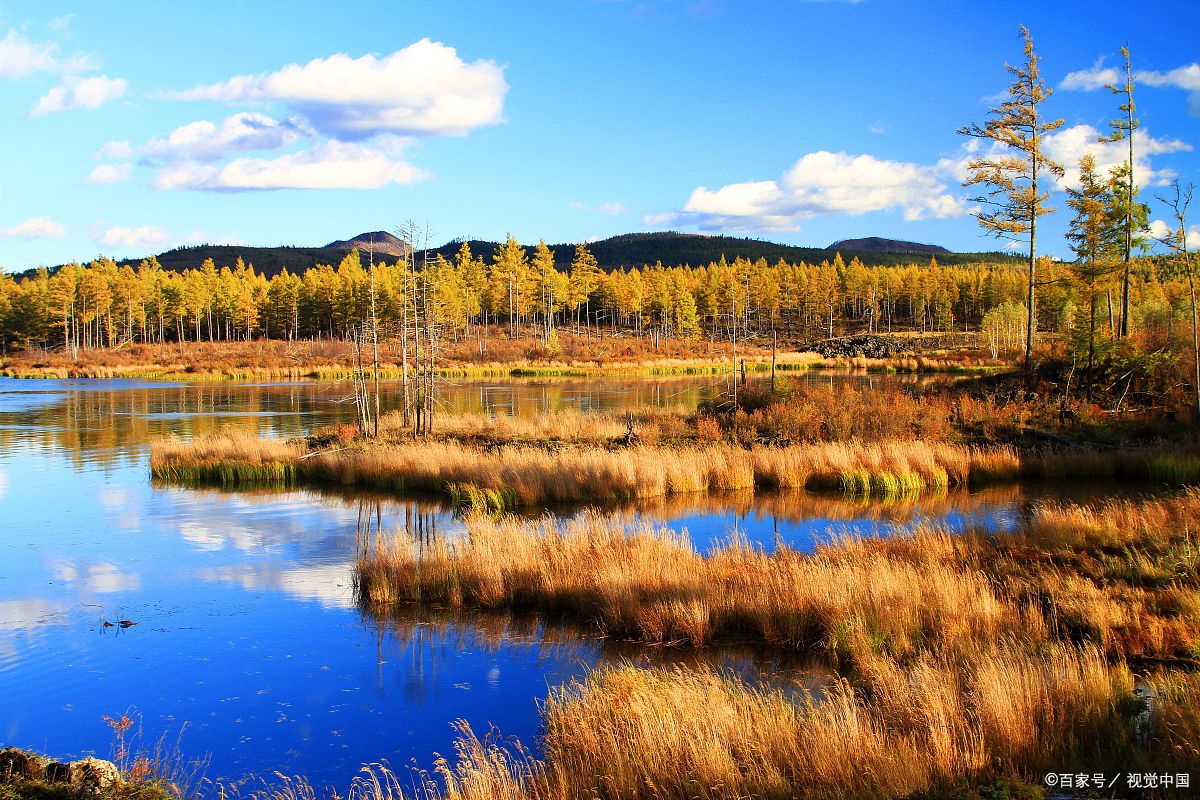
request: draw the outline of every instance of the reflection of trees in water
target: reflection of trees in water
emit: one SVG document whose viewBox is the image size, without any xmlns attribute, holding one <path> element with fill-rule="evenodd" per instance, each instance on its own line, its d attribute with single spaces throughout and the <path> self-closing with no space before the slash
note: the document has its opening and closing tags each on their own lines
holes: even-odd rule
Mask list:
<svg viewBox="0 0 1200 800">
<path fill-rule="evenodd" d="M 24 383 L 12 391 L 53 393 L 60 396 L 52 402 L 0 415 L 0 447 L 19 443 L 66 454 L 75 465 L 115 466 L 133 464 L 142 454 L 141 447 L 155 439 L 173 435 L 189 438 L 232 428 L 264 435 L 291 436 L 305 434 L 312 426 L 354 422 L 353 404 L 341 402 L 351 394 L 349 383 L 308 381 L 258 384 L 233 382 L 151 383 L 40 380 Z M 643 407 L 691 407 L 723 390 L 723 377 L 654 377 L 614 376 L 602 378 L 546 378 L 448 379 L 442 392 L 440 413 L 522 415 L 567 409 L 620 410 Z M 911 376 L 815 374 L 793 375 L 796 381 L 890 383 L 909 381 Z M 401 397 L 399 383 L 384 383 L 380 404 L 385 412 L 399 408 Z"/>
</svg>

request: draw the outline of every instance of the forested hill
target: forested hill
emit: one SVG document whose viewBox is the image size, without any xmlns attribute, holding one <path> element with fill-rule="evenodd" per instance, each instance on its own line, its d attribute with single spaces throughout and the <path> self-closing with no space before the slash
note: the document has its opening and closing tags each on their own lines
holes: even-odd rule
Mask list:
<svg viewBox="0 0 1200 800">
<path fill-rule="evenodd" d="M 833 259 L 833 249 L 796 246 L 756 239 L 669 232 L 625 234 L 589 243 L 588 247 L 603 267 L 609 269 L 625 266 L 638 266 L 660 262 L 665 266 L 697 266 L 719 261 L 722 256 L 731 261 L 740 256 L 754 261 L 761 257 L 772 263 L 779 261 L 817 263 Z M 891 265 L 911 263 L 924 257 L 911 252 L 889 252 L 868 250 L 838 249 L 846 261 L 857 256 L 864 265 Z M 1018 261 L 1012 255 L 997 253 L 952 253 L 946 251 L 935 256 L 940 264 L 957 264 L 984 261 L 994 262 Z M 574 256 L 575 244 L 548 245 L 554 253 L 556 265 L 568 265 Z M 495 242 L 468 240 L 473 254 L 490 256 L 499 244 Z M 461 243 L 456 240 L 432 251 L 449 258 L 458 251 Z"/>
<path fill-rule="evenodd" d="M 831 251 L 880 252 L 900 253 L 924 253 L 940 256 L 952 253 L 947 249 L 941 246 L 877 237 L 839 240 L 825 249 Z"/>
<path fill-rule="evenodd" d="M 722 256 L 731 261 L 739 257 L 755 260 L 819 263 L 833 258 L 835 249 L 847 261 L 857 256 L 865 265 L 892 265 L 926 261 L 928 253 L 804 247 L 777 243 L 758 239 L 667 232 L 625 234 L 589 243 L 588 247 L 604 269 L 661 263 L 665 266 L 697 266 L 719 261 Z M 386 234 L 378 232 L 331 243 L 322 247 L 255 247 L 239 245 L 200 245 L 177 248 L 158 255 L 157 259 L 164 268 L 175 271 L 199 268 L 208 258 L 218 266 L 233 266 L 239 257 L 263 274 L 270 276 L 286 269 L 296 274 L 317 264 L 337 265 L 353 245 L 374 236 L 377 244 L 376 255 L 393 250 L 381 241 Z M 998 253 L 963 253 L 937 252 L 936 257 L 939 263 L 948 265 L 984 261 L 995 263 L 1018 260 L 1012 255 Z M 550 245 L 560 270 L 566 268 L 574 257 L 575 243 Z M 491 241 L 468 240 L 473 254 L 490 259 L 499 244 Z M 460 249 L 463 240 L 457 240 L 429 251 L 430 257 L 439 253 L 449 259 Z M 389 261 L 396 260 L 396 253 L 380 256 Z M 141 259 L 130 259 L 125 262 L 134 265 Z M 399 243 L 389 237 L 388 245 Z"/>
</svg>

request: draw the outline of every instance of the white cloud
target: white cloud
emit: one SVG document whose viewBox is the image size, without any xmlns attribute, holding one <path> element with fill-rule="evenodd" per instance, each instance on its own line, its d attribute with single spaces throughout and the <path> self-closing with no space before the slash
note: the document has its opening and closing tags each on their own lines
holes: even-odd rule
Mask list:
<svg viewBox="0 0 1200 800">
<path fill-rule="evenodd" d="M 1090 68 L 1071 72 L 1067 74 L 1060 84 L 1060 88 L 1066 90 L 1089 91 L 1101 89 L 1108 85 L 1116 85 L 1120 79 L 1119 73 L 1115 67 L 1104 67 L 1102 57 Z"/>
<path fill-rule="evenodd" d="M 212 162 L 220 160 L 230 151 L 271 150 L 282 148 L 295 142 L 306 132 L 302 124 L 293 120 L 281 121 L 259 113 L 242 112 L 228 117 L 218 125 L 208 121 L 198 121 L 179 127 L 166 137 L 151 140 L 141 151 L 149 158 L 189 161 Z"/>
<path fill-rule="evenodd" d="M 0 228 L 0 238 L 20 238 L 28 240 L 47 238 L 63 238 L 66 234 L 66 228 L 61 224 L 46 216 L 29 219 L 16 225 L 5 228 Z"/>
<path fill-rule="evenodd" d="M 1148 225 L 1148 235 L 1156 240 L 1161 241 L 1177 234 L 1179 228 L 1160 219 L 1155 219 Z M 1200 224 L 1187 229 L 1186 242 L 1190 252 L 1200 251 Z"/>
<path fill-rule="evenodd" d="M 87 183 L 95 185 L 100 184 L 114 184 L 124 182 L 129 179 L 133 165 L 129 163 L 120 163 L 116 164 L 101 164 L 94 167 L 87 179 Z"/>
<path fill-rule="evenodd" d="M 1193 63 L 1166 72 L 1146 71 L 1139 71 L 1135 73 L 1136 80 L 1149 86 L 1178 88 L 1189 92 L 1189 106 L 1191 114 L 1195 116 L 1200 116 L 1200 63 Z"/>
<path fill-rule="evenodd" d="M 123 96 L 129 84 L 125 79 L 107 77 L 101 75 L 87 78 L 66 76 L 63 84 L 52 89 L 37 101 L 30 113 L 31 116 L 41 116 L 49 113 L 79 109 L 94 109 L 105 103 Z"/>
<path fill-rule="evenodd" d="M 0 40 L 0 78 L 16 80 L 38 72 L 54 71 L 58 69 L 58 61 L 55 55 L 57 45 L 50 43 L 36 43 L 28 41 L 18 30 L 10 29 L 4 38 Z"/>
<path fill-rule="evenodd" d="M 818 151 L 804 155 L 778 180 L 757 181 L 729 184 L 713 191 L 702 186 L 695 189 L 681 211 L 649 216 L 644 220 L 650 225 L 679 224 L 692 225 L 705 229 L 736 230 L 794 230 L 802 219 L 821 214 L 859 214 L 876 211 L 901 211 L 907 220 L 961 216 L 968 213 L 961 199 L 947 193 L 939 167 L 878 159 L 873 156 Z"/>
<path fill-rule="evenodd" d="M 1059 190 L 1078 187 L 1079 162 L 1083 155 L 1090 153 L 1095 160 L 1098 171 L 1103 175 L 1108 173 L 1112 168 L 1125 163 L 1128 155 L 1128 145 L 1125 141 L 1099 142 L 1101 132 L 1090 125 L 1082 124 L 1059 130 L 1045 137 L 1044 146 L 1045 154 L 1065 168 L 1065 178 L 1055 180 L 1050 188 Z M 1144 127 L 1134 133 L 1134 158 L 1135 181 L 1141 187 L 1165 185 L 1175 174 L 1171 169 L 1153 167 L 1150 156 L 1192 151 L 1192 145 L 1177 139 L 1156 139 Z M 968 163 L 972 157 L 995 157 L 1004 154 L 1006 148 L 993 143 L 987 148 L 982 147 L 979 139 L 971 139 L 962 146 L 959 156 L 939 160 L 937 169 L 960 183 L 967 179 Z"/>
<path fill-rule="evenodd" d="M 568 203 L 568 207 L 578 210 L 609 215 L 618 215 L 627 213 L 626 207 L 620 203 L 612 202 L 602 203 L 598 205 L 592 206 L 579 201 L 572 201 Z"/>
<path fill-rule="evenodd" d="M 382 132 L 419 135 L 463 135 L 473 128 L 499 123 L 507 87 L 501 67 L 485 59 L 466 64 L 453 48 L 426 38 L 382 58 L 370 54 L 356 59 L 342 53 L 303 64 L 290 64 L 275 72 L 238 76 L 223 82 L 172 94 L 179 100 L 216 100 L 234 103 L 283 103 L 305 117 L 316 130 L 341 139 L 363 139 Z"/>
<path fill-rule="evenodd" d="M 162 227 L 145 226 L 133 227 L 113 226 L 105 230 L 95 241 L 103 246 L 114 247 L 136 248 L 160 244 L 167 239 L 167 233 Z"/>
<path fill-rule="evenodd" d="M 159 171 L 152 184 L 157 189 L 237 190 L 376 188 L 392 183 L 411 183 L 428 177 L 427 173 L 398 157 L 382 150 L 351 143 L 330 141 L 307 150 L 271 159 L 239 158 L 221 167 L 188 162 L 164 168 Z"/>
<path fill-rule="evenodd" d="M 125 160 L 131 158 L 133 154 L 133 149 L 127 140 L 120 141 L 109 141 L 97 150 L 93 157 L 97 160 Z"/>
<path fill-rule="evenodd" d="M 1085 153 L 1091 153 L 1101 174 L 1105 174 L 1115 166 L 1125 163 L 1128 156 L 1128 146 L 1126 142 L 1099 142 L 1100 131 L 1086 124 L 1061 129 L 1045 139 L 1045 152 L 1053 159 L 1063 165 L 1067 173 L 1059 188 L 1066 186 L 1076 187 L 1078 183 L 1079 161 Z M 1175 174 L 1169 170 L 1153 168 L 1149 156 L 1163 154 L 1192 151 L 1191 145 L 1179 140 L 1154 138 L 1143 128 L 1134 133 L 1134 160 L 1135 180 L 1140 186 L 1163 185 Z"/>
</svg>

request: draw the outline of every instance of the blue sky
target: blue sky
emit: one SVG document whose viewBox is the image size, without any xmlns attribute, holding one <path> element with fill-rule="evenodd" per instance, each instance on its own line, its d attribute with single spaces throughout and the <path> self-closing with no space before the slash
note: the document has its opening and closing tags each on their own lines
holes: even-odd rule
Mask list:
<svg viewBox="0 0 1200 800">
<path fill-rule="evenodd" d="M 879 235 L 941 244 L 957 250 L 997 249 L 970 216 L 969 192 L 959 186 L 966 143 L 955 128 L 984 118 L 989 103 L 1008 83 L 1002 64 L 1021 59 L 1018 24 L 1030 26 L 1053 94 L 1047 111 L 1066 120 L 1051 152 L 1070 163 L 1090 149 L 1102 164 L 1118 155 L 1093 141 L 1115 112 L 1116 99 L 1098 86 L 1127 43 L 1142 79 L 1137 96 L 1143 126 L 1138 178 L 1148 199 L 1171 177 L 1200 182 L 1200 4 L 1174 2 L 1110 3 L 937 3 L 825 0 L 509 0 L 505 2 L 210 2 L 199 4 L 152 3 L 56 4 L 0 1 L 0 103 L 5 119 L 0 180 L 0 265 L 12 270 L 98 255 L 138 256 L 194 241 L 313 245 L 414 219 L 428 224 L 436 244 L 461 236 L 496 239 L 511 231 L 524 241 L 577 241 L 637 230 L 724 232 L 821 247 L 840 238 Z M 1044 247 L 1067 256 L 1061 236 L 1068 215 L 1058 191 Z"/>
</svg>

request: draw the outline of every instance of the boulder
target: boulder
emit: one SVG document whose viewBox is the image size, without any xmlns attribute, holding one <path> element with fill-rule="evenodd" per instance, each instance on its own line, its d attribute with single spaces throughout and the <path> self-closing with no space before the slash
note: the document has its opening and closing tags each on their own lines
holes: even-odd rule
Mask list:
<svg viewBox="0 0 1200 800">
<path fill-rule="evenodd" d="M 69 781 L 72 786 L 76 787 L 82 796 L 89 797 L 96 796 L 113 785 L 121 781 L 121 775 L 119 769 L 110 761 L 88 757 L 71 762 L 67 765 L 69 774 Z"/>
<path fill-rule="evenodd" d="M 49 759 L 15 748 L 10 747 L 0 750 L 0 783 L 43 778 Z"/>
</svg>

